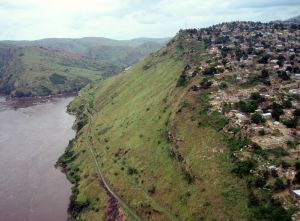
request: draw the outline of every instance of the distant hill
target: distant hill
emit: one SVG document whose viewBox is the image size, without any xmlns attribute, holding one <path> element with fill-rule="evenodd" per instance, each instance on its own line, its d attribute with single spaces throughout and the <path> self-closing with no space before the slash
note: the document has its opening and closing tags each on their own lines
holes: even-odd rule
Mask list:
<svg viewBox="0 0 300 221">
<path fill-rule="evenodd" d="M 290 18 L 286 20 L 277 20 L 273 22 L 277 23 L 292 24 L 300 24 L 300 15 L 298 15 L 298 16 Z"/>
<path fill-rule="evenodd" d="M 162 45 L 166 44 L 169 38 L 154 39 L 152 38 L 139 38 L 131 40 L 121 40 L 121 41 L 98 37 L 88 37 L 84 38 L 77 39 L 67 38 L 52 38 L 44 39 L 33 41 L 0 41 L 0 43 L 12 45 L 25 46 L 37 46 L 55 48 L 64 50 L 70 52 L 79 53 L 93 59 L 99 59 L 109 61 L 120 62 L 124 66 L 132 65 L 138 59 L 146 55 L 147 54 L 157 50 L 162 47 Z"/>
<path fill-rule="evenodd" d="M 90 38 L 73 39 L 53 38 L 31 41 L 0 41 L 0 93 L 15 96 L 26 96 L 47 95 L 77 91 L 94 79 L 98 79 L 116 74 L 135 63 L 141 58 L 161 48 L 169 39 L 157 39 L 143 38 L 131 40 L 120 41 L 104 38 Z"/>
<path fill-rule="evenodd" d="M 101 76 L 100 64 L 85 57 L 79 54 L 64 51 L 56 49 L 28 46 L 24 47 L 16 46 L 0 45 L 0 93 L 10 95 L 21 97 L 24 96 L 36 96 L 38 95 L 45 96 L 53 94 L 65 93 L 77 91 L 93 80 L 99 79 Z"/>
<path fill-rule="evenodd" d="M 297 16 L 292 18 L 291 18 L 285 21 L 286 22 L 291 23 L 295 23 L 300 24 L 300 15 Z"/>
</svg>

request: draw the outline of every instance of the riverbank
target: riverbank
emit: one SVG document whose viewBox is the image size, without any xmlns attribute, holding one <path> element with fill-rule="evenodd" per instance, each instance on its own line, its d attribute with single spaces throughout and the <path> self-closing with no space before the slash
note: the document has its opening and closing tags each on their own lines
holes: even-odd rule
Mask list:
<svg viewBox="0 0 300 221">
<path fill-rule="evenodd" d="M 0 98 L 3 100 L 0 100 L 0 104 L 6 104 L 6 106 L 9 106 L 15 109 L 22 108 L 30 107 L 31 106 L 41 104 L 48 102 L 50 102 L 56 99 L 67 98 L 74 98 L 77 94 L 77 92 L 73 92 L 75 93 L 67 93 L 54 95 L 46 96 L 42 96 L 22 97 L 17 97 L 0 94 Z"/>
</svg>

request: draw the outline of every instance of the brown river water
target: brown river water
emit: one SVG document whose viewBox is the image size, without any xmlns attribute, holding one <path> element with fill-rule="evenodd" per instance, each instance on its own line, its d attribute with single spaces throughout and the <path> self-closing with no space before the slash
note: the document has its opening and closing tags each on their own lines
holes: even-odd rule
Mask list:
<svg viewBox="0 0 300 221">
<path fill-rule="evenodd" d="M 65 221 L 67 218 L 67 209 L 71 192 L 71 186 L 64 174 L 54 167 L 57 160 L 64 150 L 70 140 L 76 135 L 71 126 L 76 118 L 66 113 L 66 105 L 73 99 L 72 97 L 54 98 L 41 100 L 37 99 L 23 100 L 11 100 L 7 101 L 2 97 L 0 97 L 0 221 Z"/>
</svg>

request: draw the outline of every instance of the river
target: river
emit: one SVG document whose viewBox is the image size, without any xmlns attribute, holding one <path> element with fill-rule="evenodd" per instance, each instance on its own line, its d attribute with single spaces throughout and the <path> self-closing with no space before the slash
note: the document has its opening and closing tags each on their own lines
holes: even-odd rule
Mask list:
<svg viewBox="0 0 300 221">
<path fill-rule="evenodd" d="M 65 221 L 67 218 L 67 209 L 71 192 L 71 185 L 66 178 L 64 174 L 54 167 L 57 160 L 64 150 L 70 140 L 76 135 L 72 128 L 75 117 L 66 113 L 66 105 L 73 99 L 72 97 L 28 100 L 11 100 L 7 101 L 2 97 L 0 97 L 0 221 Z"/>
</svg>

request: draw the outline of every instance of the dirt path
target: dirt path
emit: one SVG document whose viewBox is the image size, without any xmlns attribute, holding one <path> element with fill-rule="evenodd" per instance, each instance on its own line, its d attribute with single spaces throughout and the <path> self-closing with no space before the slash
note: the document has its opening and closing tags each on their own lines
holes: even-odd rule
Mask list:
<svg viewBox="0 0 300 221">
<path fill-rule="evenodd" d="M 88 127 L 87 137 L 89 144 L 88 146 L 91 154 L 95 163 L 97 173 L 100 179 L 100 183 L 102 187 L 103 187 L 109 196 L 110 197 L 108 210 L 105 216 L 105 221 L 115 221 L 119 220 L 121 221 L 126 220 L 125 216 L 120 210 L 120 206 L 125 209 L 125 210 L 134 220 L 138 221 L 142 221 L 142 219 L 120 198 L 117 195 L 111 188 L 106 181 L 103 175 L 96 157 L 95 151 L 94 150 L 95 146 L 92 139 L 91 132 L 91 116 L 89 116 L 89 120 Z"/>
</svg>

